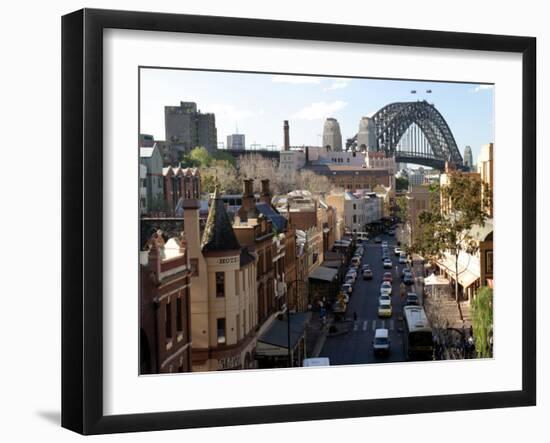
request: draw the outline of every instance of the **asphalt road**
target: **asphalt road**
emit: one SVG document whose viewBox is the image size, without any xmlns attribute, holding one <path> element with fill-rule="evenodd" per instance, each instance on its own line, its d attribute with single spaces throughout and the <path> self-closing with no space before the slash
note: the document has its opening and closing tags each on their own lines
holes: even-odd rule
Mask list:
<svg viewBox="0 0 550 443">
<path fill-rule="evenodd" d="M 363 280 L 360 267 L 353 292 L 349 304 L 346 316 L 348 320 L 349 332 L 345 334 L 327 337 L 324 345 L 320 353 L 320 357 L 329 357 L 331 365 L 339 365 L 390 362 L 404 362 L 402 335 L 402 320 L 397 319 L 401 317 L 403 300 L 399 296 L 400 274 L 404 265 L 398 265 L 398 257 L 394 255 L 394 249 L 396 245 L 396 238 L 384 234 L 381 239 L 388 241 L 389 256 L 392 261 L 393 282 L 392 289 L 392 318 L 380 319 L 377 314 L 378 299 L 383 273 L 390 270 L 383 268 L 381 244 L 376 244 L 371 240 L 367 243 L 363 243 L 364 249 L 362 265 L 368 263 L 373 271 L 373 280 Z M 375 356 L 372 347 L 374 332 L 378 328 L 385 328 L 389 329 L 391 344 L 391 350 L 389 356 Z M 353 321 L 353 312 L 357 313 L 357 320 Z M 339 328 L 343 328 L 342 323 Z"/>
</svg>

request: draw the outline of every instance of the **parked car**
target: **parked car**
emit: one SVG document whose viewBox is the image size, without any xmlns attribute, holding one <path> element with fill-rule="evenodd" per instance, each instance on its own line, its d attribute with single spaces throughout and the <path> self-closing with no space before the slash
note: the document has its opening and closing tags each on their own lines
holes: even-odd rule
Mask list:
<svg viewBox="0 0 550 443">
<path fill-rule="evenodd" d="M 393 236 L 395 235 L 395 230 L 391 229 L 388 231 L 388 235 Z"/>
<path fill-rule="evenodd" d="M 346 283 L 342 285 L 342 292 L 344 292 L 344 294 L 352 294 L 353 290 L 353 286 L 351 284 L 347 283 Z"/>
<path fill-rule="evenodd" d="M 412 292 L 414 293 L 408 293 L 406 299 L 405 305 L 408 306 L 415 306 L 420 305 L 420 301 L 416 293 Z"/>
<path fill-rule="evenodd" d="M 407 258 L 406 254 L 402 252 L 399 257 L 399 263 L 402 264 L 406 264 L 407 262 Z"/>
<path fill-rule="evenodd" d="M 381 237 L 377 236 L 376 238 L 375 236 L 374 242 L 377 243 L 381 243 L 382 241 Z"/>
<path fill-rule="evenodd" d="M 414 279 L 411 273 L 406 273 L 403 278 L 403 283 L 406 285 L 410 285 L 414 284 Z"/>
<path fill-rule="evenodd" d="M 375 355 L 388 355 L 391 347 L 391 343 L 389 337 L 389 333 L 388 329 L 381 328 L 375 330 L 375 333 L 373 341 L 373 351 Z"/>
<path fill-rule="evenodd" d="M 383 277 L 383 281 L 388 281 L 386 282 L 392 283 L 393 281 L 391 272 L 387 271 L 388 272 L 384 272 Z"/>
<path fill-rule="evenodd" d="M 392 263 L 390 259 L 389 258 L 385 258 L 383 264 L 384 269 L 391 269 L 392 267 Z"/>
<path fill-rule="evenodd" d="M 388 248 L 388 243 L 387 241 L 383 241 L 381 245 L 382 247 L 383 248 Z"/>
<path fill-rule="evenodd" d="M 366 280 L 371 280 L 373 278 L 373 274 L 371 269 L 369 268 L 363 270 L 363 279 Z"/>
<path fill-rule="evenodd" d="M 357 274 L 355 273 L 350 273 L 348 272 L 345 277 L 346 282 L 347 284 L 348 280 L 351 280 L 352 283 L 355 283 L 356 278 Z"/>
<path fill-rule="evenodd" d="M 378 316 L 381 317 L 391 317 L 392 315 L 392 308 L 391 301 L 389 301 L 383 300 L 385 301 L 381 301 L 378 307 Z"/>
<path fill-rule="evenodd" d="M 401 248 L 400 247 L 396 247 L 395 246 L 394 251 L 395 256 L 398 256 L 403 252 Z"/>
<path fill-rule="evenodd" d="M 362 269 L 363 271 L 367 269 L 370 269 L 370 265 L 367 263 L 365 264 L 363 264 Z"/>
<path fill-rule="evenodd" d="M 411 272 L 412 272 L 410 268 L 406 267 L 404 267 L 401 272 L 401 278 L 403 279 L 406 274 L 411 274 Z"/>
<path fill-rule="evenodd" d="M 351 261 L 351 264 L 355 267 L 357 268 L 360 264 L 361 260 L 361 258 L 354 256 Z"/>
</svg>

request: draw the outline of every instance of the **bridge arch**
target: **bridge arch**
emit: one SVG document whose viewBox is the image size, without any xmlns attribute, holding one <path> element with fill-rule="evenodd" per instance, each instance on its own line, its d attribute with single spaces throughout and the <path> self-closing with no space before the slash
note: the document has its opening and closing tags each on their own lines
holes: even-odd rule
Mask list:
<svg viewBox="0 0 550 443">
<path fill-rule="evenodd" d="M 463 167 L 463 160 L 453 135 L 446 121 L 434 105 L 424 101 L 416 101 L 414 102 L 399 102 L 388 104 L 375 113 L 371 118 L 373 123 L 371 128 L 374 132 L 375 146 L 370 148 L 379 151 L 383 151 L 388 155 L 395 156 L 397 162 L 415 163 L 437 168 L 443 169 L 446 161 L 450 161 L 458 167 Z M 357 148 L 357 135 L 348 141 L 348 148 Z"/>
</svg>

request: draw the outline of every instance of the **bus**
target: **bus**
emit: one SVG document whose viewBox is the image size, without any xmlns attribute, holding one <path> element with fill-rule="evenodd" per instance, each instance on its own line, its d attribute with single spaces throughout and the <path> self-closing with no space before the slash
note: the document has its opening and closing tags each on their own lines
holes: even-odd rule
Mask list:
<svg viewBox="0 0 550 443">
<path fill-rule="evenodd" d="M 303 360 L 303 367 L 311 367 L 326 366 L 330 366 L 330 362 L 329 358 L 325 357 L 319 357 L 315 358 L 307 358 Z"/>
<path fill-rule="evenodd" d="M 403 307 L 404 329 L 404 333 L 403 342 L 405 359 L 409 361 L 414 360 L 434 360 L 434 351 L 432 329 L 429 323 L 424 310 L 421 306 L 411 306 Z"/>
</svg>

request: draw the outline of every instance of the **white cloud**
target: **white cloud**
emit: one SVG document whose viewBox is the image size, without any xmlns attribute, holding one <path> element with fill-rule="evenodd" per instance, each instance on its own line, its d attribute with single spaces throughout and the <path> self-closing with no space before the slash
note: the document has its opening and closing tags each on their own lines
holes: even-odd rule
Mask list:
<svg viewBox="0 0 550 443">
<path fill-rule="evenodd" d="M 277 83 L 303 84 L 318 84 L 322 81 L 320 78 L 308 76 L 292 75 L 273 75 L 271 78 L 272 82 Z"/>
<path fill-rule="evenodd" d="M 484 90 L 489 90 L 493 89 L 494 85 L 492 85 L 482 84 L 477 86 L 471 91 L 475 93 Z"/>
<path fill-rule="evenodd" d="M 233 121 L 237 121 L 252 117 L 257 114 L 253 111 L 245 109 L 239 109 L 232 105 L 216 104 L 211 105 L 202 107 L 204 110 L 204 112 L 214 113 L 217 119 L 228 119 Z"/>
<path fill-rule="evenodd" d="M 346 102 L 339 100 L 330 103 L 324 102 L 319 102 L 313 103 L 297 112 L 291 117 L 298 119 L 312 120 L 323 119 L 329 117 L 336 112 L 344 108 L 347 104 Z"/>
<path fill-rule="evenodd" d="M 324 91 L 334 90 L 338 89 L 342 89 L 348 86 L 350 82 L 350 80 L 342 79 L 338 79 L 334 81 L 328 86 L 329 87 L 324 88 Z"/>
</svg>

